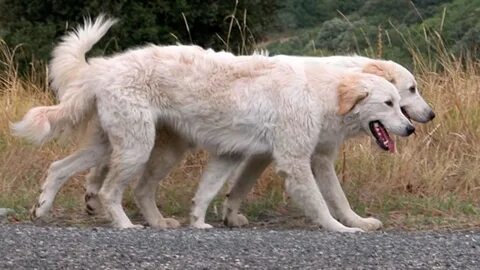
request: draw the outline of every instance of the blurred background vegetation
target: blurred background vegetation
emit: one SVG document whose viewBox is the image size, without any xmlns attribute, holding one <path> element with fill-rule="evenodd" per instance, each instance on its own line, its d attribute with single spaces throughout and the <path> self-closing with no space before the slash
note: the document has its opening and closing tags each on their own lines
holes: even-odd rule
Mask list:
<svg viewBox="0 0 480 270">
<path fill-rule="evenodd" d="M 222 1 L 178 0 L 168 1 L 98 0 L 84 1 L 62 0 L 0 0 L 0 206 L 14 208 L 20 221 L 28 220 L 28 210 L 35 202 L 47 168 L 52 161 L 63 158 L 77 148 L 75 143 L 66 145 L 55 141 L 38 148 L 11 136 L 8 123 L 16 121 L 32 106 L 55 104 L 56 100 L 49 89 L 46 65 L 53 47 L 65 32 L 83 22 L 84 15 L 94 17 L 103 12 L 121 20 L 94 49 L 90 55 L 106 54 L 149 43 L 161 44 L 190 43 L 245 55 L 256 48 L 266 48 L 273 54 L 313 55 L 348 54 L 354 53 L 397 61 L 414 71 L 422 94 L 435 110 L 437 117 L 430 123 L 417 126 L 416 136 L 397 140 L 398 154 L 380 153 L 368 138 L 350 140 L 344 145 L 336 165 L 338 175 L 354 209 L 361 215 L 373 215 L 382 219 L 387 228 L 453 228 L 480 227 L 480 64 L 478 60 L 480 35 L 480 0 L 421 0 L 417 1 L 357 0 L 336 1 L 330 0 L 226 0 Z M 202 151 L 189 156 L 161 183 L 157 199 L 164 214 L 182 219 L 186 223 L 192 198 L 208 155 Z M 282 179 L 270 168 L 263 174 L 242 209 L 252 221 L 286 225 L 302 219 L 299 211 L 289 211 L 291 206 L 284 195 Z M 98 224 L 97 217 L 87 217 L 83 210 L 83 175 L 77 175 L 63 188 L 56 201 L 52 215 L 56 223 L 79 224 Z M 219 195 L 210 208 L 208 219 L 219 221 L 223 196 Z M 141 219 L 131 193 L 126 194 L 124 204 L 130 216 Z"/>
<path fill-rule="evenodd" d="M 412 51 L 426 55 L 431 55 L 433 51 L 438 50 L 438 43 L 432 40 L 431 36 L 440 38 L 451 53 L 458 57 L 463 57 L 467 54 L 473 53 L 477 55 L 480 38 L 480 1 L 458 0 L 448 1 L 444 0 L 394 1 L 374 0 L 360 1 L 356 0 L 348 1 L 296 1 L 285 1 L 277 16 L 277 20 L 281 22 L 277 24 L 278 34 L 278 41 L 271 42 L 268 47 L 272 53 L 321 55 L 353 53 L 351 52 L 395 60 L 407 66 L 412 65 Z"/>
<path fill-rule="evenodd" d="M 192 43 L 217 49 L 225 49 L 228 42 L 228 49 L 238 53 L 245 53 L 242 43 L 250 49 L 256 46 L 268 48 L 272 54 L 327 55 L 338 53 L 355 53 L 392 59 L 408 66 L 412 65 L 412 48 L 427 55 L 438 48 L 429 38 L 432 34 L 440 36 L 450 52 L 458 57 L 471 53 L 477 56 L 480 36 L 480 0 L 419 0 L 415 1 L 355 0 L 336 1 L 332 0 L 258 0 L 224 1 L 176 0 L 172 1 L 156 0 L 151 1 L 125 0 L 118 1 L 106 0 L 77 1 L 69 0 L 0 0 L 0 37 L 11 46 L 22 45 L 16 55 L 23 66 L 39 60 L 47 60 L 53 44 L 70 28 L 82 22 L 84 16 L 97 16 L 101 11 L 121 19 L 119 25 L 113 29 L 97 48 L 103 52 L 116 51 L 149 43 L 161 44 Z M 407 41 L 411 46 L 400 46 Z"/>
<path fill-rule="evenodd" d="M 265 33 L 261 30 L 270 24 L 279 8 L 278 1 L 274 0 L 265 0 L 241 1 L 236 5 L 235 1 L 212 1 L 194 0 L 190 1 L 180 0 L 173 1 L 157 0 L 150 1 L 128 0 L 113 1 L 107 0 L 78 1 L 74 0 L 0 0 L 0 38 L 4 39 L 10 46 L 22 45 L 16 56 L 22 65 L 28 64 L 32 61 L 47 60 L 54 45 L 65 32 L 83 21 L 84 16 L 96 17 L 101 12 L 120 19 L 119 24 L 113 28 L 96 48 L 96 53 L 102 51 L 107 53 L 150 43 L 159 44 L 174 44 L 178 42 L 187 44 L 194 43 L 205 47 L 224 48 L 230 25 L 229 16 L 235 13 L 240 16 L 244 11 L 248 9 L 248 23 L 253 26 L 248 29 L 252 32 L 247 36 L 253 37 L 253 33 Z M 240 41 L 236 26 L 230 32 L 235 37 L 228 43 L 236 45 Z M 248 44 L 255 44 L 251 39 Z"/>
</svg>

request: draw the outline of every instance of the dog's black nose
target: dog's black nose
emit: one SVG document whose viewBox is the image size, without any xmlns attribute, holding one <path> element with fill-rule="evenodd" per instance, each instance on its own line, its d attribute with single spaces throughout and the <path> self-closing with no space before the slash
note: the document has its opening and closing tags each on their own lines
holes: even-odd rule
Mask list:
<svg viewBox="0 0 480 270">
<path fill-rule="evenodd" d="M 435 118 L 436 114 L 432 111 L 430 111 L 429 116 L 429 120 L 431 120 Z"/>
<path fill-rule="evenodd" d="M 406 128 L 406 132 L 407 136 L 411 135 L 413 132 L 414 134 L 415 128 L 413 125 L 408 125 Z"/>
</svg>

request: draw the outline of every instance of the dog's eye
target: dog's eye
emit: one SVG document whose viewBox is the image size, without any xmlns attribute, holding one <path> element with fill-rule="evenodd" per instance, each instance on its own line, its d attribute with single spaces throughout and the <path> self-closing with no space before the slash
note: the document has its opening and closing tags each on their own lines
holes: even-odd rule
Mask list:
<svg viewBox="0 0 480 270">
<path fill-rule="evenodd" d="M 416 87 L 415 86 L 411 86 L 409 89 L 409 90 L 411 93 L 415 93 L 416 89 Z"/>
<path fill-rule="evenodd" d="M 385 104 L 390 107 L 393 107 L 393 102 L 389 100 L 390 101 L 386 101 Z"/>
</svg>

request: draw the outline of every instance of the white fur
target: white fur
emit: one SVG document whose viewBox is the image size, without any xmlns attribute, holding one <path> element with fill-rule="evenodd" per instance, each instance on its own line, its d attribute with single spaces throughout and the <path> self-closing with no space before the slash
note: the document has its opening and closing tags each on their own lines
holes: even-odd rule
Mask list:
<svg viewBox="0 0 480 270">
<path fill-rule="evenodd" d="M 68 88 L 69 83 L 73 82 L 76 77 L 80 74 L 83 68 L 88 67 L 86 60 L 85 55 L 106 33 L 110 27 L 116 23 L 116 20 L 107 18 L 103 15 L 101 15 L 93 22 L 87 18 L 82 27 L 79 27 L 74 31 L 64 36 L 61 43 L 55 47 L 52 53 L 52 59 L 49 66 L 51 85 L 57 94 L 58 97 L 62 97 L 64 93 Z"/>
<path fill-rule="evenodd" d="M 94 108 L 94 92 L 90 89 L 83 89 L 78 85 L 74 85 L 60 99 L 61 103 L 54 106 L 47 106 L 33 108 L 29 111 L 20 122 L 11 124 L 12 135 L 25 138 L 34 143 L 38 144 L 43 143 L 70 131 L 72 129 L 82 125 L 85 121 L 89 119 Z"/>
<path fill-rule="evenodd" d="M 10 126 L 14 135 L 25 138 L 37 144 L 47 141 L 58 135 L 56 132 L 62 133 L 83 121 L 83 117 L 88 117 L 91 110 L 93 94 L 90 89 L 83 89 L 81 84 L 72 85 L 76 80 L 88 66 L 85 55 L 101 38 L 116 21 L 113 19 L 107 19 L 104 15 L 100 15 L 93 23 L 90 19 L 86 19 L 83 26 L 63 37 L 62 42 L 52 52 L 53 57 L 49 65 L 51 85 L 57 94 L 61 102 L 61 105 L 46 107 L 38 107 L 31 110 L 26 114 L 23 120 Z M 58 117 L 64 130 L 60 130 L 55 126 L 57 121 L 54 117 Z M 71 110 L 71 112 L 65 112 L 65 110 Z"/>
<path fill-rule="evenodd" d="M 277 170 L 285 176 L 287 190 L 313 220 L 328 229 L 340 231 L 354 231 L 333 220 L 311 175 L 310 157 L 314 150 L 324 148 L 319 146 L 333 145 L 337 147 L 345 138 L 364 132 L 370 117 L 382 116 L 382 122 L 397 132 L 409 122 L 399 113 L 399 97 L 392 85 L 376 76 L 362 75 L 361 85 L 372 94 L 347 117 L 338 117 L 335 113 L 337 106 L 336 87 L 343 76 L 348 76 L 351 72 L 333 69 L 328 65 L 320 63 L 293 63 L 261 56 L 235 57 L 228 53 L 216 53 L 193 46 L 176 46 L 162 47 L 150 46 L 105 59 L 100 58 L 90 59 L 87 69 L 82 69 L 84 63 L 79 63 L 79 69 L 84 70 L 73 79 L 69 74 L 58 72 L 51 75 L 59 81 L 59 88 L 66 87 L 65 93 L 73 92 L 82 95 L 80 99 L 97 105 L 99 122 L 90 125 L 88 129 L 105 131 L 111 139 L 112 158 L 107 178 L 100 191 L 100 198 L 117 227 L 132 227 L 119 202 L 123 190 L 131 178 L 159 164 L 146 162 L 154 144 L 155 124 L 158 120 L 172 131 L 166 138 L 185 138 L 221 156 L 237 155 L 250 156 L 272 156 L 277 162 Z M 149 224 L 159 224 L 163 220 L 154 203 L 154 189 L 141 187 L 151 176 L 147 175 L 136 189 L 136 198 Z M 58 116 L 67 125 L 74 126 L 75 120 L 88 121 L 87 115 L 92 108 L 84 105 L 68 104 L 68 97 L 59 104 L 69 112 Z M 385 108 L 368 109 L 388 97 L 397 102 L 395 109 L 384 115 L 380 115 Z M 92 40 L 99 39 L 107 30 L 95 30 L 87 25 L 77 31 L 87 31 Z M 73 39 L 64 41 L 59 47 L 81 48 L 74 44 L 80 41 Z M 167 160 L 178 160 L 191 145 L 183 142 L 187 146 Z M 50 206 L 42 210 L 43 205 L 34 209 L 33 216 L 42 216 Z M 96 29 L 107 29 L 113 22 L 107 20 Z M 169 148 L 157 139 L 155 149 Z M 111 154 L 107 153 L 94 161 L 100 164 Z M 48 122 L 54 126 L 56 119 L 39 121 L 43 126 Z M 222 169 L 213 169 L 212 174 L 227 172 Z M 77 56 L 79 51 L 73 50 L 70 54 Z M 53 201 L 56 191 L 48 197 Z M 36 129 L 25 121 L 25 126 Z M 152 153 L 152 158 L 163 155 Z M 104 140 L 98 140 L 98 144 L 105 144 Z M 39 139 L 48 139 L 42 134 Z M 204 178 L 208 182 L 208 172 Z M 368 227 L 361 223 L 358 227 Z M 170 164 L 162 173 L 169 170 Z M 64 57 L 60 54 L 54 57 Z"/>
<path fill-rule="evenodd" d="M 347 68 L 353 71 L 362 72 L 369 63 L 377 62 L 385 66 L 389 71 L 393 77 L 394 81 L 392 82 L 396 87 L 401 97 L 401 102 L 400 104 L 413 120 L 424 123 L 430 121 L 434 115 L 432 110 L 419 93 L 417 83 L 413 75 L 404 67 L 392 61 L 380 60 L 374 60 L 370 58 L 359 56 L 340 56 L 318 57 L 294 56 L 282 55 L 278 55 L 271 58 L 273 58 L 292 63 L 319 63 L 335 67 Z M 415 86 L 415 92 L 411 93 L 410 88 Z"/>
</svg>

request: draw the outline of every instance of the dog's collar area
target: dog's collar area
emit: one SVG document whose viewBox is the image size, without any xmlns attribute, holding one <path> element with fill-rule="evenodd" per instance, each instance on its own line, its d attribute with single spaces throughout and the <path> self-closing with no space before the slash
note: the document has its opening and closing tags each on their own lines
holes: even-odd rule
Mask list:
<svg viewBox="0 0 480 270">
<path fill-rule="evenodd" d="M 380 121 L 376 120 L 377 121 L 372 121 L 369 123 L 369 127 L 372 134 L 376 140 L 377 145 L 384 150 L 392 153 L 395 152 L 395 143 L 393 139 L 392 139 L 383 125 Z"/>
</svg>

